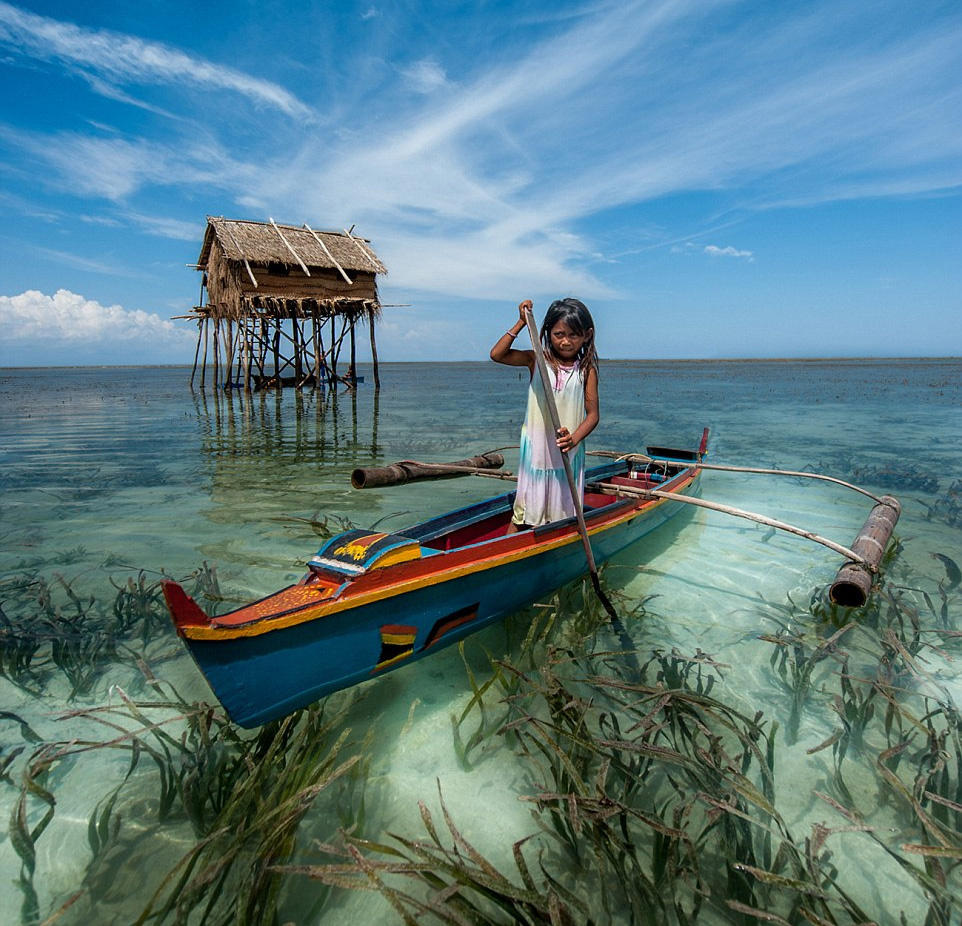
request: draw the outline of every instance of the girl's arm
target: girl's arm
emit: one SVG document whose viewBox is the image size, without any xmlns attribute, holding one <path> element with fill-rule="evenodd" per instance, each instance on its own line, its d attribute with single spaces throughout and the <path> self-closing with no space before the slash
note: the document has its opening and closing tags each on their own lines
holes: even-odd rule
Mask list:
<svg viewBox="0 0 962 926">
<path fill-rule="evenodd" d="M 558 430 L 557 446 L 564 452 L 570 452 L 592 432 L 600 421 L 600 417 L 597 369 L 593 366 L 588 369 L 585 387 L 585 417 L 574 433 L 569 433 L 565 427 Z"/>
<path fill-rule="evenodd" d="M 534 366 L 534 350 L 519 350 L 512 347 L 516 338 L 526 326 L 525 311 L 532 308 L 532 300 L 524 300 L 519 305 L 519 318 L 499 339 L 492 348 L 490 352 L 490 358 L 495 361 L 507 365 L 528 367 L 529 372 L 533 374 Z"/>
</svg>

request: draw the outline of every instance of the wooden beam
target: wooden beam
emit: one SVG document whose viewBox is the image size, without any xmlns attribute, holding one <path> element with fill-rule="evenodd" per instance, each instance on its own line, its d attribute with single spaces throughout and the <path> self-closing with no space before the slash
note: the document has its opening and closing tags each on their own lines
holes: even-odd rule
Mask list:
<svg viewBox="0 0 962 926">
<path fill-rule="evenodd" d="M 206 379 L 208 349 L 208 332 L 210 321 L 209 315 L 203 319 L 203 343 L 202 364 L 200 386 L 202 389 L 205 387 Z"/>
<path fill-rule="evenodd" d="M 305 274 L 309 277 L 311 275 L 307 267 L 299 255 L 293 247 L 287 240 L 271 216 L 269 217 L 269 221 L 285 245 L 298 262 Z"/>
<path fill-rule="evenodd" d="M 370 337 L 373 365 L 373 372 L 375 389 L 379 389 L 380 385 L 379 374 L 379 367 L 377 350 L 375 336 L 375 330 L 374 313 L 372 309 L 369 309 L 368 313 L 370 329 Z"/>
<path fill-rule="evenodd" d="M 195 350 L 195 356 L 190 381 L 191 388 L 193 387 L 194 379 L 197 369 L 199 355 L 201 343 L 203 320 L 198 320 L 197 324 L 198 326 L 198 333 L 197 344 Z"/>
<path fill-rule="evenodd" d="M 375 273 L 380 272 L 378 269 L 380 265 L 380 263 L 364 246 L 359 240 L 359 239 L 353 236 L 349 230 L 345 229 L 344 233 L 355 245 L 361 253 L 371 264 L 374 269 Z"/>
<path fill-rule="evenodd" d="M 314 237 L 324 252 L 348 284 L 353 286 L 353 282 L 341 266 L 333 256 L 323 241 L 319 236 L 306 222 L 303 227 L 308 230 Z"/>
<path fill-rule="evenodd" d="M 258 286 L 258 282 L 253 273 L 250 265 L 239 243 L 225 220 L 225 224 L 224 227 L 238 251 L 244 263 L 245 267 L 254 286 L 256 289 Z"/>
</svg>

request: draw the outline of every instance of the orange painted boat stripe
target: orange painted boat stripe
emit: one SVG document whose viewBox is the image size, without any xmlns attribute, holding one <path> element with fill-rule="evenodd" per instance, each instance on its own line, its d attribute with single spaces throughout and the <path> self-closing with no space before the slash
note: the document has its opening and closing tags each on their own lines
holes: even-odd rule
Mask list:
<svg viewBox="0 0 962 926">
<path fill-rule="evenodd" d="M 237 626 L 201 626 L 191 625 L 181 628 L 182 635 L 191 639 L 214 641 L 257 636 L 386 599 L 435 585 L 498 566 L 512 563 L 581 541 L 580 535 L 575 531 L 557 540 L 506 554 L 499 554 L 458 567 L 362 593 L 343 599 L 327 599 L 275 619 L 255 617 L 254 622 Z M 588 529 L 589 535 L 600 533 L 652 511 L 671 500 L 670 498 L 656 498 L 639 507 L 632 507 L 621 516 Z M 692 483 L 700 473 L 695 473 L 676 486 L 675 491 L 680 491 Z M 257 603 L 265 604 L 276 596 L 271 595 Z"/>
</svg>

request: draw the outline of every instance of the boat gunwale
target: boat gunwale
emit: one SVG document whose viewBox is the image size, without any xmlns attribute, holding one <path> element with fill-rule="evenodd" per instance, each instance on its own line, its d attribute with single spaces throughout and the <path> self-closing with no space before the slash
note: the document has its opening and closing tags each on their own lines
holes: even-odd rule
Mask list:
<svg viewBox="0 0 962 926">
<path fill-rule="evenodd" d="M 230 616 L 268 601 L 300 585 L 294 583 L 223 615 L 209 618 L 207 625 L 193 624 L 178 627 L 178 633 L 189 641 L 224 642 L 242 637 L 253 637 L 296 626 L 368 604 L 460 578 L 464 576 L 549 552 L 581 541 L 574 517 L 543 526 L 541 536 L 535 530 L 485 539 L 450 550 L 434 550 L 430 555 L 400 563 L 346 581 L 335 596 L 329 596 L 275 613 L 232 624 L 222 623 Z M 668 498 L 615 499 L 613 503 L 585 513 L 589 535 L 606 531 L 672 501 Z M 700 476 L 701 470 L 696 461 L 670 461 L 679 465 L 689 464 L 663 483 L 659 491 L 679 492 Z M 508 497 L 511 492 L 429 519 L 417 527 Z M 595 480 L 617 475 L 618 465 L 608 464 L 585 472 Z M 510 549 L 498 549 L 485 557 L 464 559 L 480 546 L 507 543 Z M 410 571 L 422 566 L 424 570 L 412 576 Z"/>
</svg>

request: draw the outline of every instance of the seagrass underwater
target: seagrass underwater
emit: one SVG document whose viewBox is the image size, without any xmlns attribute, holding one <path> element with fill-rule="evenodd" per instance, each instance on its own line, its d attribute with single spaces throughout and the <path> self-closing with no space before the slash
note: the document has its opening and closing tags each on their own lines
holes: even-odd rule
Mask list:
<svg viewBox="0 0 962 926">
<path fill-rule="evenodd" d="M 164 575 L 180 580 L 209 613 L 222 613 L 298 580 L 324 540 L 352 526 L 393 531 L 503 490 L 493 480 L 464 478 L 358 492 L 349 485 L 353 468 L 397 460 L 452 461 L 500 447 L 512 470 L 527 381 L 494 364 L 383 364 L 380 392 L 217 394 L 188 389 L 189 368 L 0 370 L 0 692 L 0 808 L 9 824 L 0 846 L 0 907 L 10 923 L 178 921 L 239 922 L 401 922 L 431 906 L 437 922 L 737 922 L 764 915 L 794 922 L 807 913 L 826 922 L 953 922 L 962 885 L 962 748 L 956 702 L 962 698 L 962 360 L 601 362 L 601 420 L 588 449 L 643 451 L 646 445 L 675 446 L 710 426 L 709 462 L 823 472 L 899 498 L 903 509 L 876 594 L 858 611 L 832 607 L 824 594 L 842 561 L 825 547 L 722 514 L 692 509 L 604 566 L 601 577 L 636 650 L 629 660 L 589 587 L 577 581 L 457 645 L 251 732 L 230 724 L 171 626 L 158 585 Z M 872 502 L 840 487 L 810 481 L 705 471 L 702 497 L 790 522 L 847 545 L 864 522 Z"/>
</svg>

